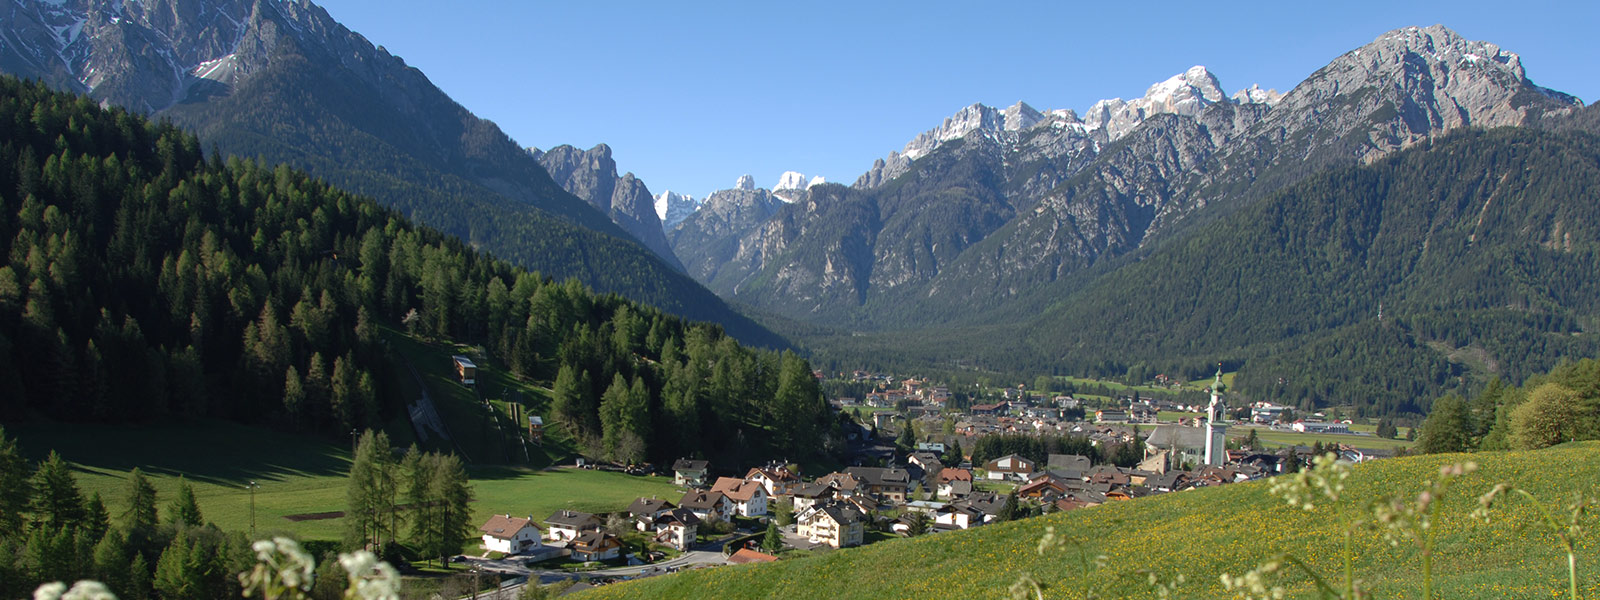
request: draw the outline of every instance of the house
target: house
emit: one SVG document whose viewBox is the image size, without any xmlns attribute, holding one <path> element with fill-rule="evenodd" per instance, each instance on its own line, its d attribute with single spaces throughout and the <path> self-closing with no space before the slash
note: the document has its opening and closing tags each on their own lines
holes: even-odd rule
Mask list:
<svg viewBox="0 0 1600 600">
<path fill-rule="evenodd" d="M 690 510 L 682 508 L 676 508 L 659 513 L 653 520 L 652 528 L 656 533 L 654 541 L 667 545 L 681 551 L 686 551 L 696 541 L 697 531 L 701 519 Z"/>
<path fill-rule="evenodd" d="M 836 548 L 841 548 L 862 545 L 864 538 L 866 516 L 854 505 L 842 502 L 830 502 L 811 507 L 797 517 L 797 533 L 813 544 L 823 544 Z"/>
<path fill-rule="evenodd" d="M 986 415 L 993 416 L 1007 414 L 1009 405 L 1005 402 L 994 404 L 988 404 L 974 405 L 969 408 L 969 412 L 973 415 Z"/>
<path fill-rule="evenodd" d="M 972 472 L 966 469 L 947 467 L 938 472 L 937 479 L 941 483 L 957 481 L 964 481 L 971 482 L 973 478 Z"/>
<path fill-rule="evenodd" d="M 766 466 L 750 469 L 745 476 L 746 480 L 757 482 L 766 488 L 767 496 L 773 496 L 788 495 L 793 487 L 802 483 L 800 476 L 783 463 L 773 463 Z"/>
<path fill-rule="evenodd" d="M 1103 409 L 1096 411 L 1095 415 L 1097 423 L 1126 423 L 1130 420 L 1127 411 L 1118 410 Z"/>
<path fill-rule="evenodd" d="M 544 521 L 547 528 L 549 539 L 556 541 L 569 541 L 588 531 L 598 531 L 603 527 L 602 522 L 594 515 L 582 512 L 569 510 L 558 510 Z"/>
<path fill-rule="evenodd" d="M 728 557 L 727 562 L 730 564 L 746 564 L 751 563 L 774 562 L 778 560 L 777 557 L 747 548 L 742 548 Z"/>
<path fill-rule="evenodd" d="M 490 551 L 508 554 L 516 554 L 541 545 L 542 532 L 538 526 L 532 522 L 531 516 L 523 518 L 516 518 L 504 513 L 504 515 L 494 515 L 483 525 L 479 528 L 482 533 L 483 547 Z"/>
<path fill-rule="evenodd" d="M 1005 480 L 1026 481 L 1029 475 L 1035 471 L 1036 462 L 1019 455 L 1012 454 L 989 461 L 985 465 L 988 480 Z"/>
<path fill-rule="evenodd" d="M 970 480 L 952 480 L 938 484 L 936 492 L 939 498 L 950 500 L 958 500 L 971 495 L 973 491 L 973 482 Z"/>
<path fill-rule="evenodd" d="M 1343 423 L 1316 421 L 1308 421 L 1302 420 L 1292 424 L 1292 429 L 1297 432 L 1312 433 L 1337 433 L 1346 434 L 1350 433 L 1349 425 Z"/>
<path fill-rule="evenodd" d="M 679 459 L 673 464 L 675 486 L 705 486 L 709 462 L 704 460 Z"/>
<path fill-rule="evenodd" d="M 948 504 L 935 513 L 934 520 L 935 527 L 939 529 L 968 529 L 985 524 L 988 520 L 986 513 L 981 509 L 975 506 L 969 500 Z"/>
<path fill-rule="evenodd" d="M 897 468 L 859 467 L 848 467 L 845 472 L 861 482 L 858 491 L 864 492 L 877 499 L 894 503 L 904 503 L 910 486 L 910 475 L 906 470 Z"/>
<path fill-rule="evenodd" d="M 941 456 L 946 450 L 946 446 L 944 443 L 932 442 L 918 442 L 915 449 L 920 452 L 930 452 Z"/>
<path fill-rule="evenodd" d="M 463 355 L 453 355 L 452 359 L 460 381 L 464 385 L 475 385 L 477 367 L 470 358 Z"/>
<path fill-rule="evenodd" d="M 817 479 L 814 483 L 827 485 L 832 489 L 835 497 L 843 498 L 855 495 L 862 485 L 860 480 L 848 473 L 834 472 Z"/>
<path fill-rule="evenodd" d="M 912 453 L 906 461 L 910 464 L 915 465 L 929 472 L 936 473 L 942 470 L 943 466 L 938 456 L 930 452 L 917 451 Z"/>
<path fill-rule="evenodd" d="M 617 536 L 597 530 L 585 531 L 569 543 L 572 559 L 580 561 L 600 561 L 613 559 L 619 557 L 623 544 Z"/>
<path fill-rule="evenodd" d="M 654 531 L 653 524 L 658 516 L 676 507 L 670 502 L 664 499 L 646 498 L 637 498 L 629 507 L 628 511 L 636 526 L 639 531 Z"/>
<path fill-rule="evenodd" d="M 731 517 L 735 512 L 731 503 L 722 492 L 695 490 L 689 490 L 678 504 L 680 507 L 689 510 L 702 520 L 718 519 L 725 520 Z"/>
<path fill-rule="evenodd" d="M 542 444 L 544 429 L 544 422 L 541 416 L 535 415 L 528 415 L 528 431 L 529 439 L 536 444 Z"/>
<path fill-rule="evenodd" d="M 819 481 L 794 487 L 791 491 L 794 512 L 798 513 L 814 505 L 819 502 L 832 497 L 834 492 L 833 488 L 827 484 Z"/>
<path fill-rule="evenodd" d="M 1080 455 L 1049 454 L 1047 458 L 1047 470 L 1060 470 L 1087 471 L 1092 465 L 1091 460 L 1087 457 Z"/>
<path fill-rule="evenodd" d="M 717 479 L 711 491 L 715 493 L 720 492 L 732 503 L 733 511 L 741 516 L 750 517 L 758 517 L 767 515 L 768 495 L 766 488 L 759 482 L 726 477 L 722 477 Z"/>
<path fill-rule="evenodd" d="M 1274 423 L 1280 420 L 1284 414 L 1292 409 L 1287 406 L 1278 405 L 1268 402 L 1256 402 L 1251 408 L 1251 420 L 1257 423 Z"/>
<path fill-rule="evenodd" d="M 1018 488 L 1017 492 L 1018 498 L 1040 498 L 1048 496 L 1058 496 L 1066 493 L 1071 485 L 1069 481 L 1047 475 L 1035 479 L 1029 483 Z"/>
</svg>

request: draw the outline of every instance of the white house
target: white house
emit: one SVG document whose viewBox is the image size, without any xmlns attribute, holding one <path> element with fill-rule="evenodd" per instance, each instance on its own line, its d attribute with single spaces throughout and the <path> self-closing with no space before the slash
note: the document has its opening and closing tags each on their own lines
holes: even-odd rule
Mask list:
<svg viewBox="0 0 1600 600">
<path fill-rule="evenodd" d="M 766 515 L 768 508 L 768 497 L 767 489 L 759 481 L 750 481 L 727 477 L 722 477 L 717 479 L 712 488 L 712 492 L 720 492 L 733 504 L 734 512 L 744 517 L 757 517 Z"/>
<path fill-rule="evenodd" d="M 596 516 L 588 513 L 568 510 L 558 510 L 543 522 L 548 526 L 548 538 L 554 541 L 570 541 L 587 531 L 597 531 L 602 528 L 602 524 Z"/>
<path fill-rule="evenodd" d="M 797 534 L 806 537 L 812 544 L 825 544 L 835 548 L 840 548 L 861 545 L 864 539 L 865 516 L 853 505 L 841 502 L 832 502 L 811 507 L 797 517 Z"/>
<path fill-rule="evenodd" d="M 1007 480 L 1026 481 L 1035 470 L 1036 464 L 1033 460 L 1013 454 L 992 460 L 985 464 L 988 479 L 995 480 Z"/>
<path fill-rule="evenodd" d="M 482 533 L 483 547 L 490 551 L 512 554 L 520 553 L 541 545 L 542 532 L 538 526 L 532 522 L 531 516 L 524 518 L 516 518 L 507 514 L 493 516 L 479 529 Z"/>
</svg>

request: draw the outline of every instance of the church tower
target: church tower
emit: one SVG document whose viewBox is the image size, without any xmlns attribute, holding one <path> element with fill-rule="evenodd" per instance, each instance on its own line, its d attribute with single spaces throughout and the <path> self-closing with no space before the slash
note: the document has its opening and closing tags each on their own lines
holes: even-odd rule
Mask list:
<svg viewBox="0 0 1600 600">
<path fill-rule="evenodd" d="M 1214 466 L 1222 466 L 1226 461 L 1226 455 L 1225 446 L 1227 425 L 1224 421 L 1226 414 L 1226 407 L 1222 400 L 1222 395 L 1225 387 L 1221 380 L 1222 371 L 1220 363 L 1212 386 L 1210 401 L 1207 411 L 1207 415 L 1204 464 Z"/>
</svg>

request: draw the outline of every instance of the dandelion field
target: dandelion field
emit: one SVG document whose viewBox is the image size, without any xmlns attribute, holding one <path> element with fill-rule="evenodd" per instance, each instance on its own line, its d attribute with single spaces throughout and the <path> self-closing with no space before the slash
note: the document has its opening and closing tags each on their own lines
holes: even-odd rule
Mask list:
<svg viewBox="0 0 1600 600">
<path fill-rule="evenodd" d="M 1007 596 L 1007 588 L 1026 573 L 1045 585 L 1044 598 L 1081 598 L 1090 586 L 1103 598 L 1157 598 L 1150 574 L 1168 583 L 1181 573 L 1186 579 L 1170 596 L 1178 598 L 1231 598 L 1218 579 L 1223 573 L 1242 574 L 1283 551 L 1295 555 L 1330 580 L 1342 570 L 1344 524 L 1381 496 L 1413 497 L 1444 465 L 1471 460 L 1479 470 L 1458 479 L 1439 506 L 1433 573 L 1435 597 L 1473 599 L 1565 597 L 1567 556 L 1524 499 L 1497 501 L 1488 525 L 1469 517 L 1480 495 L 1502 481 L 1528 490 L 1551 508 L 1578 492 L 1600 495 L 1600 442 L 1586 442 L 1537 451 L 1420 456 L 1356 465 L 1340 501 L 1305 512 L 1268 493 L 1269 483 L 1257 482 L 1165 495 L 970 530 L 888 542 L 770 564 L 733 566 L 607 586 L 583 593 L 592 598 L 988 598 Z M 1391 546 L 1374 530 L 1361 529 L 1354 538 L 1354 572 L 1374 598 L 1415 598 L 1421 596 L 1419 551 L 1405 545 Z M 1600 515 L 1589 514 L 1586 532 L 1577 545 L 1580 597 L 1600 597 Z M 1314 597 L 1311 579 L 1295 571 L 1276 581 L 1293 599 Z M 1048 525 L 1070 541 L 1042 556 L 1036 551 Z M 1106 567 L 1086 574 L 1080 559 L 1104 554 Z"/>
</svg>

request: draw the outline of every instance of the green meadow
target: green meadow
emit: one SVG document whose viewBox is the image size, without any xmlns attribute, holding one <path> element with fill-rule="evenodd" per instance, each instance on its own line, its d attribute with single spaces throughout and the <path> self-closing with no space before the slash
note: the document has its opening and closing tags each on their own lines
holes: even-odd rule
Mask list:
<svg viewBox="0 0 1600 600">
<path fill-rule="evenodd" d="M 158 491 L 162 510 L 175 497 L 180 475 L 193 484 L 204 517 L 226 530 L 250 530 L 252 494 L 246 484 L 255 481 L 254 513 L 258 536 L 281 532 L 310 540 L 338 540 L 342 534 L 342 519 L 292 519 L 288 517 L 343 511 L 350 449 L 317 438 L 210 420 L 151 426 L 123 426 L 32 424 L 7 426 L 6 431 L 32 460 L 42 459 L 52 448 L 74 465 L 77 482 L 85 495 L 100 493 L 114 519 L 124 511 L 128 474 L 135 466 L 149 474 Z M 668 477 L 640 477 L 600 471 L 489 466 L 468 468 L 474 490 L 474 521 L 484 521 L 492 514 L 531 515 L 540 520 L 564 507 L 591 512 L 623 511 L 634 498 L 651 495 L 676 499 L 681 494 Z"/>
<path fill-rule="evenodd" d="M 1181 574 L 1185 579 L 1171 598 L 1231 598 L 1218 581 L 1223 573 L 1239 575 L 1282 552 L 1292 553 L 1326 577 L 1337 579 L 1342 560 L 1340 545 L 1346 521 L 1364 515 L 1367 503 L 1384 495 L 1412 498 L 1442 465 L 1475 460 L 1480 470 L 1461 479 L 1441 501 L 1433 572 L 1436 599 L 1565 598 L 1566 558 L 1549 531 L 1535 523 L 1535 511 L 1522 499 L 1502 500 L 1488 525 L 1468 518 L 1478 496 L 1501 481 L 1528 488 L 1548 505 L 1578 492 L 1600 495 L 1600 442 L 1587 442 L 1538 451 L 1420 456 L 1357 464 L 1341 501 L 1305 513 L 1268 494 L 1268 482 L 1254 482 L 1164 495 L 960 531 L 891 541 L 767 564 L 726 567 L 605 586 L 582 594 L 583 598 L 780 598 L 784 599 L 977 598 L 1007 597 L 1007 589 L 1026 573 L 1046 585 L 1045 598 L 1083 598 L 1085 590 L 1095 589 L 1097 598 L 1157 598 L 1150 576 L 1169 582 Z M 1354 535 L 1354 569 L 1376 598 L 1420 598 L 1420 552 L 1409 545 L 1391 546 L 1375 530 L 1362 528 Z M 1596 515 L 1589 515 L 1587 535 L 1579 542 L 1580 591 L 1586 598 L 1600 595 L 1600 534 Z M 1313 598 L 1311 578 L 1295 571 L 1276 581 L 1291 598 Z M 1041 556 L 1037 550 L 1048 526 L 1072 541 Z M 1105 569 L 1085 572 L 1079 559 L 1105 555 Z"/>
</svg>

